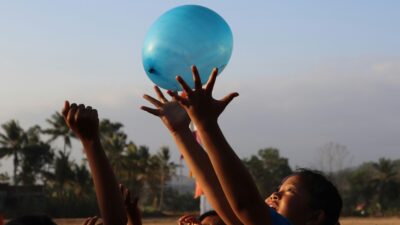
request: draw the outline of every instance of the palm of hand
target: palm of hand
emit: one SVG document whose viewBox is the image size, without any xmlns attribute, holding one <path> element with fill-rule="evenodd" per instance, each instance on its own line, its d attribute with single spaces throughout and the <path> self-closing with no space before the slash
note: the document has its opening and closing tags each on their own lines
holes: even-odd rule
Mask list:
<svg viewBox="0 0 400 225">
<path fill-rule="evenodd" d="M 226 106 L 223 102 L 220 101 L 215 99 L 208 93 L 206 93 L 204 89 L 202 89 L 195 92 L 194 91 L 189 102 L 188 100 L 189 104 L 183 106 L 186 108 L 187 112 L 190 116 L 190 118 L 197 119 L 197 118 L 203 122 L 216 122 L 218 118 L 223 111 Z"/>
<path fill-rule="evenodd" d="M 98 123 L 96 119 L 92 118 L 88 117 L 90 118 L 82 118 L 81 120 L 77 120 L 77 123 L 76 123 L 74 128 L 71 127 L 72 129 L 77 135 L 80 139 L 89 140 L 93 140 L 96 136 L 97 138 Z"/>
<path fill-rule="evenodd" d="M 145 106 L 142 106 L 141 109 L 161 118 L 163 122 L 171 132 L 175 132 L 184 129 L 188 129 L 190 121 L 189 116 L 179 103 L 175 100 L 168 100 L 157 86 L 155 86 L 154 89 L 158 97 L 158 99 L 152 97 L 146 94 L 142 97 L 156 107 L 154 108 L 149 107 Z M 174 94 L 178 94 L 175 91 Z"/>
<path fill-rule="evenodd" d="M 162 120 L 168 128 L 172 131 L 176 131 L 182 129 L 188 128 L 190 121 L 189 117 L 184 109 L 180 106 L 178 102 L 174 101 L 171 101 L 164 103 L 161 108 L 161 118 Z"/>
<path fill-rule="evenodd" d="M 75 103 L 70 105 L 68 101 L 66 101 L 63 108 L 62 113 L 66 123 L 75 134 L 83 141 L 89 140 L 93 140 L 98 137 L 99 120 L 98 117 L 97 110 L 91 108 L 92 107 L 81 104 L 79 106 Z"/>
<path fill-rule="evenodd" d="M 190 88 L 188 84 L 179 76 L 176 78 L 179 83 L 184 91 L 185 95 L 181 96 L 176 93 L 169 91 L 168 93 L 177 101 L 182 105 L 189 115 L 195 124 L 199 125 L 203 125 L 211 123 L 216 123 L 218 118 L 232 99 L 238 96 L 238 93 L 231 93 L 226 96 L 220 100 L 217 100 L 212 97 L 212 93 L 213 89 L 216 79 L 218 71 L 217 69 L 214 69 L 210 75 L 209 79 L 204 88 L 202 87 L 202 83 L 200 79 L 200 76 L 195 66 L 193 66 L 192 69 L 194 85 L 195 86 L 194 90 Z"/>
</svg>

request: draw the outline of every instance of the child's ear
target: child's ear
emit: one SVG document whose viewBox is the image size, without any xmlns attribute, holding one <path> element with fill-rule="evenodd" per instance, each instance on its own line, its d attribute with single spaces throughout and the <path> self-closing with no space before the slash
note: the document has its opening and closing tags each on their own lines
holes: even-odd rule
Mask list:
<svg viewBox="0 0 400 225">
<path fill-rule="evenodd" d="M 324 223 L 325 219 L 326 216 L 324 211 L 322 210 L 315 210 L 312 214 L 311 218 L 309 220 L 306 224 L 307 225 L 322 225 Z"/>
</svg>

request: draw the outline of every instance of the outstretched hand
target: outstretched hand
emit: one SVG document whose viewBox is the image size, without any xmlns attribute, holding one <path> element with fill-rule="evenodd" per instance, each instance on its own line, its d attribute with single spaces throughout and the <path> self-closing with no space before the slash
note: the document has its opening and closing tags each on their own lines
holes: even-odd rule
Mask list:
<svg viewBox="0 0 400 225">
<path fill-rule="evenodd" d="M 119 184 L 119 187 L 122 195 L 125 208 L 127 215 L 128 222 L 127 225 L 142 225 L 142 219 L 141 212 L 138 207 L 138 196 L 133 199 L 131 198 L 131 194 L 128 188 L 123 185 L 124 184 Z"/>
<path fill-rule="evenodd" d="M 82 142 L 89 141 L 93 141 L 99 138 L 99 122 L 97 110 L 92 108 L 91 106 L 86 106 L 82 104 L 77 105 L 76 103 L 71 104 L 67 101 L 65 101 L 64 106 L 62 110 L 62 114 L 68 127 L 77 135 Z"/>
<path fill-rule="evenodd" d="M 193 122 L 198 125 L 206 125 L 210 123 L 216 123 L 220 114 L 223 112 L 226 107 L 234 98 L 238 96 L 238 93 L 234 92 L 229 94 L 220 100 L 217 100 L 212 97 L 212 93 L 218 72 L 217 67 L 213 70 L 204 88 L 202 86 L 201 80 L 196 66 L 192 66 L 192 73 L 195 87 L 193 91 L 181 76 L 177 76 L 176 79 L 179 83 L 186 94 L 186 96 L 179 96 L 176 92 L 168 91 L 168 94 L 172 96 L 175 100 L 179 102 L 189 115 Z"/>
<path fill-rule="evenodd" d="M 155 85 L 154 89 L 158 97 L 158 100 L 146 94 L 142 97 L 155 106 L 157 108 L 152 108 L 144 106 L 141 107 L 141 109 L 156 116 L 160 117 L 163 122 L 168 129 L 173 133 L 183 129 L 188 129 L 190 120 L 187 114 L 177 101 L 174 100 L 170 101 L 165 97 L 159 88 Z M 175 91 L 174 94 L 178 95 Z"/>
</svg>

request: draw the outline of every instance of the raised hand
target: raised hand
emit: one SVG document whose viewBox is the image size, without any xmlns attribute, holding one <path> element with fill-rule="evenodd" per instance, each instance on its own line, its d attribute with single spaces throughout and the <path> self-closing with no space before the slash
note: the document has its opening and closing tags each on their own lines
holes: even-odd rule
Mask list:
<svg viewBox="0 0 400 225">
<path fill-rule="evenodd" d="M 78 105 L 74 103 L 70 105 L 68 101 L 65 101 L 62 114 L 67 124 L 74 133 L 78 136 L 82 143 L 87 157 L 95 188 L 98 203 L 104 225 L 126 225 L 127 219 L 122 197 L 114 174 L 100 141 L 99 130 L 99 120 L 97 110 L 91 108 L 82 104 Z M 87 220 L 85 225 L 95 225 L 97 218 L 91 218 Z"/>
<path fill-rule="evenodd" d="M 186 94 L 186 97 L 178 95 L 176 92 L 168 91 L 168 95 L 169 94 L 180 103 L 187 112 L 192 120 L 196 125 L 206 125 L 210 123 L 216 123 L 219 116 L 224 110 L 228 104 L 232 101 L 232 99 L 238 96 L 238 93 L 234 92 L 229 94 L 220 100 L 217 100 L 212 97 L 212 93 L 218 72 L 217 67 L 213 70 L 204 88 L 202 86 L 201 80 L 197 69 L 194 65 L 192 67 L 193 78 L 195 87 L 193 91 L 179 75 L 176 79 L 179 83 Z"/>
<path fill-rule="evenodd" d="M 187 114 L 177 101 L 173 100 L 171 101 L 167 100 L 159 88 L 155 85 L 154 89 L 158 97 L 158 100 L 146 94 L 142 97 L 155 106 L 157 108 L 152 108 L 144 106 L 141 107 L 141 109 L 156 116 L 160 117 L 163 122 L 168 129 L 173 133 L 174 133 L 183 129 L 189 129 L 190 120 Z M 176 95 L 178 94 L 174 92 Z"/>
<path fill-rule="evenodd" d="M 92 108 L 91 106 L 86 106 L 82 104 L 77 105 L 76 103 L 71 104 L 67 101 L 65 101 L 63 111 L 62 109 L 62 114 L 67 124 L 74 133 L 79 137 L 81 141 L 91 141 L 95 140 L 99 138 L 99 122 L 97 110 Z"/>
<path fill-rule="evenodd" d="M 119 184 L 119 187 L 122 194 L 126 211 L 127 215 L 128 223 L 127 225 L 142 225 L 142 219 L 141 212 L 138 207 L 138 199 L 136 196 L 132 201 L 131 194 L 128 188 L 121 184 Z"/>
</svg>

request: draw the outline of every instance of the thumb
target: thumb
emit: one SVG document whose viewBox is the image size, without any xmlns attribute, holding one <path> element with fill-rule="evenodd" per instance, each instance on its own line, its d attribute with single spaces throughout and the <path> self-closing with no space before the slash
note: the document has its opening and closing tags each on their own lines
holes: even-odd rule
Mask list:
<svg viewBox="0 0 400 225">
<path fill-rule="evenodd" d="M 239 96 L 240 95 L 236 92 L 233 93 L 231 93 L 224 97 L 221 101 L 223 102 L 225 108 L 235 97 Z"/>
<path fill-rule="evenodd" d="M 64 103 L 64 106 L 62 110 L 62 114 L 64 118 L 66 118 L 68 114 L 70 108 L 70 104 L 69 101 L 66 100 Z"/>
<path fill-rule="evenodd" d="M 239 94 L 235 92 L 230 94 L 229 94 L 222 99 L 218 101 L 220 106 L 220 108 L 218 110 L 218 114 L 220 114 L 224 111 L 226 107 L 233 99 L 239 95 Z"/>
</svg>

